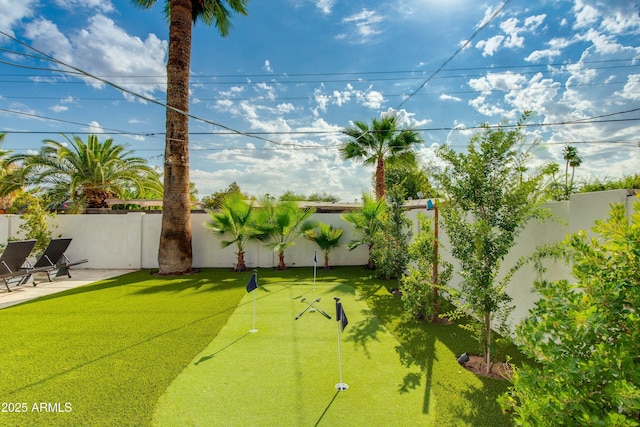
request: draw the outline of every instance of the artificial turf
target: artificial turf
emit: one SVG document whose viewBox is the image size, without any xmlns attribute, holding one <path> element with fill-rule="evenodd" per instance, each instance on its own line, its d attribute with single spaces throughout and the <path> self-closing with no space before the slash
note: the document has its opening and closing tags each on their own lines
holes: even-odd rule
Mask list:
<svg viewBox="0 0 640 427">
<path fill-rule="evenodd" d="M 1 310 L 0 319 L 3 329 L 0 352 L 4 356 L 0 386 L 2 402 L 27 403 L 27 412 L 0 412 L 0 425 L 40 426 L 253 425 L 383 425 L 494 426 L 511 425 L 494 400 L 508 386 L 508 382 L 479 378 L 458 366 L 455 355 L 475 345 L 466 331 L 456 326 L 433 325 L 416 320 L 403 312 L 401 299 L 388 293 L 386 287 L 395 283 L 377 280 L 361 267 L 340 267 L 327 272 L 320 270 L 314 292 L 310 269 L 260 270 L 256 317 L 257 333 L 252 334 L 253 296 L 244 290 L 251 273 L 236 273 L 219 269 L 207 269 L 190 276 L 163 278 L 141 271 Z M 350 389 L 339 393 L 334 386 L 338 380 L 337 331 L 332 296 L 342 297 L 350 322 L 341 336 L 344 380 Z M 295 316 L 306 307 L 301 298 L 316 295 L 322 298 L 317 305 L 335 318 L 331 321 L 311 311 L 294 321 Z M 33 410 L 43 401 L 50 413 Z"/>
</svg>

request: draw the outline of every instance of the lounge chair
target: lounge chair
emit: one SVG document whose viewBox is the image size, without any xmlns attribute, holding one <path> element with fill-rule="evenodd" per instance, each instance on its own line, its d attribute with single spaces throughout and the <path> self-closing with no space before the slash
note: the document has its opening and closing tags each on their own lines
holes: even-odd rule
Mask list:
<svg viewBox="0 0 640 427">
<path fill-rule="evenodd" d="M 52 281 L 51 272 L 56 271 L 56 277 L 66 274 L 70 279 L 71 277 L 69 270 L 72 266 L 88 262 L 87 258 L 80 260 L 71 262 L 65 253 L 69 246 L 72 240 L 71 238 L 60 238 L 56 239 L 52 239 L 42 254 L 30 268 L 31 272 L 45 272 L 50 282 Z"/>
<path fill-rule="evenodd" d="M 9 241 L 6 246 L 4 251 L 0 257 L 0 276 L 4 281 L 8 291 L 11 292 L 9 282 L 18 278 L 18 285 L 22 284 L 27 282 L 32 273 L 32 269 L 25 268 L 25 264 L 28 264 L 28 257 L 36 243 L 36 240 L 26 240 L 24 241 Z"/>
</svg>

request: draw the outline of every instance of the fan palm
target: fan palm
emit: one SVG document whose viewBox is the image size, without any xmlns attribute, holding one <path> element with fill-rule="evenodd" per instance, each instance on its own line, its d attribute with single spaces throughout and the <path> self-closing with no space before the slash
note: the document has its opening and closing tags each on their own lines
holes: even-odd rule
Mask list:
<svg viewBox="0 0 640 427">
<path fill-rule="evenodd" d="M 214 211 L 210 212 L 211 220 L 205 224 L 210 228 L 221 241 L 222 247 L 227 247 L 235 243 L 237 250 L 237 261 L 234 271 L 246 271 L 246 266 L 244 257 L 246 244 L 252 240 L 259 240 L 262 236 L 261 232 L 255 227 L 254 218 L 255 211 L 252 203 L 248 203 L 241 194 L 232 193 L 223 199 L 220 211 Z"/>
<path fill-rule="evenodd" d="M 385 177 L 385 163 L 404 163 L 415 164 L 415 156 L 414 145 L 423 142 L 416 131 L 408 129 L 398 129 L 398 118 L 396 114 L 385 114 L 379 119 L 373 118 L 371 128 L 365 122 L 355 121 L 353 127 L 344 129 L 343 133 L 352 138 L 340 148 L 342 158 L 346 160 L 355 159 L 361 160 L 366 165 L 376 164 L 375 177 L 375 193 L 378 200 L 384 198 L 386 192 Z"/>
<path fill-rule="evenodd" d="M 12 186 L 14 190 L 11 190 L 4 194 L 0 194 L 0 212 L 3 212 L 9 208 L 10 208 L 15 198 L 19 193 L 21 191 L 21 187 Z M 15 168 L 15 166 L 6 165 L 5 160 L 11 153 L 12 151 L 0 150 L 0 178 L 4 184 L 8 179 L 9 172 Z M 2 143 L 7 133 L 0 133 L 0 143 Z"/>
<path fill-rule="evenodd" d="M 309 240 L 315 242 L 322 251 L 324 255 L 324 269 L 329 270 L 329 254 L 334 248 L 338 246 L 344 230 L 341 228 L 335 228 L 331 225 L 319 223 L 317 231 L 314 229 L 305 231 L 304 237 Z"/>
<path fill-rule="evenodd" d="M 385 199 L 375 200 L 371 195 L 363 194 L 363 205 L 357 210 L 340 215 L 344 220 L 350 223 L 354 226 L 355 231 L 359 233 L 360 238 L 352 240 L 347 244 L 348 249 L 352 250 L 361 245 L 366 244 L 368 247 L 369 254 L 367 266 L 372 269 L 376 267 L 372 258 L 373 238 L 377 231 L 381 228 L 384 214 L 387 206 Z"/>
<path fill-rule="evenodd" d="M 282 270 L 286 269 L 286 265 L 284 261 L 286 249 L 295 244 L 295 239 L 316 226 L 316 222 L 309 219 L 315 212 L 315 208 L 300 208 L 296 202 L 290 201 L 275 201 L 266 197 L 259 201 L 262 207 L 257 213 L 257 228 L 271 241 L 268 245 L 271 249 L 278 253 L 279 258 L 278 269 Z"/>
<path fill-rule="evenodd" d="M 159 273 L 163 275 L 188 273 L 192 267 L 192 234 L 190 216 L 190 193 L 188 135 L 189 88 L 192 30 L 192 25 L 199 20 L 208 25 L 215 25 L 222 36 L 227 36 L 231 27 L 230 16 L 234 13 L 247 15 L 246 6 L 248 0 L 165 0 L 165 12 L 169 21 L 169 41 L 167 71 L 166 139 L 165 146 L 163 213 L 158 257 Z M 130 0 L 135 4 L 143 8 L 151 8 L 158 0 Z"/>
<path fill-rule="evenodd" d="M 112 197 L 121 197 L 127 190 L 134 189 L 142 195 L 147 191 L 162 191 L 158 172 L 148 165 L 145 159 L 131 156 L 133 151 L 126 151 L 126 146 L 115 144 L 110 138 L 101 143 L 96 135 L 89 135 L 86 143 L 76 136 L 71 139 L 63 135 L 68 142 L 63 143 L 52 140 L 44 140 L 44 146 L 37 154 L 12 154 L 5 159 L 5 166 L 14 168 L 0 186 L 0 194 L 5 194 L 22 186 L 31 186 L 40 188 L 53 203 L 60 204 L 69 199 L 73 205 L 94 208 L 107 207 L 106 199 Z"/>
</svg>

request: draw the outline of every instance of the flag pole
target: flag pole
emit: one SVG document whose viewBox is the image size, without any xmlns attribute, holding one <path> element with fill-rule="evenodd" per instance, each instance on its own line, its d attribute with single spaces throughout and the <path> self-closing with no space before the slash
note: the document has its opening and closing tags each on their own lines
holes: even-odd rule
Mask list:
<svg viewBox="0 0 640 427">
<path fill-rule="evenodd" d="M 313 290 L 317 289 L 316 288 L 316 277 L 317 259 L 317 251 L 315 251 L 314 254 L 314 261 L 313 280 Z"/>
<path fill-rule="evenodd" d="M 253 333 L 254 333 L 258 332 L 258 328 L 257 330 L 256 325 L 257 297 L 257 286 L 256 289 L 254 293 L 253 310 L 253 328 L 248 332 Z M 257 269 L 254 269 L 254 275 L 257 285 Z"/>
<path fill-rule="evenodd" d="M 341 331 L 343 327 L 343 320 L 344 312 L 341 304 L 339 298 L 335 298 L 336 304 L 337 331 L 338 337 L 338 354 L 339 376 L 339 383 L 336 384 L 335 387 L 338 391 L 343 391 L 348 390 L 349 386 L 343 382 L 342 370 L 341 353 Z"/>
</svg>

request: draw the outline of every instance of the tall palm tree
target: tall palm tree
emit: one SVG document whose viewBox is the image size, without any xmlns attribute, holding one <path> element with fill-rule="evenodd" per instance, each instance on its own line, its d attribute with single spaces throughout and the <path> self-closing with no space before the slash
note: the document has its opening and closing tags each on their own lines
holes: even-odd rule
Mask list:
<svg viewBox="0 0 640 427">
<path fill-rule="evenodd" d="M 252 240 L 260 240 L 263 235 L 256 227 L 254 222 L 255 212 L 253 204 L 247 202 L 241 194 L 237 193 L 232 193 L 223 199 L 220 210 L 210 212 L 211 220 L 205 225 L 212 230 L 217 237 L 221 239 L 222 247 L 226 247 L 235 244 L 237 249 L 237 261 L 234 271 L 246 271 L 247 267 L 244 259 L 245 249 L 248 242 Z"/>
<path fill-rule="evenodd" d="M 231 27 L 230 20 L 232 13 L 247 15 L 246 6 L 248 0 L 165 0 L 165 12 L 169 20 L 169 41 L 167 71 L 166 137 L 164 163 L 164 189 L 162 223 L 158 257 L 159 271 L 160 275 L 184 274 L 190 272 L 192 267 L 192 232 L 190 223 L 188 129 L 189 86 L 192 30 L 192 25 L 199 20 L 208 25 L 215 25 L 223 37 L 228 35 Z M 142 8 L 151 8 L 158 0 L 130 0 Z"/>
<path fill-rule="evenodd" d="M 133 151 L 126 151 L 126 146 L 115 144 L 110 138 L 101 143 L 96 135 L 88 135 L 86 143 L 76 135 L 72 139 L 63 134 L 67 142 L 63 143 L 52 140 L 45 140 L 44 145 L 37 154 L 12 154 L 5 159 L 5 165 L 14 168 L 0 186 L 0 194 L 4 194 L 23 186 L 39 187 L 53 203 L 59 204 L 70 199 L 75 206 L 94 208 L 107 207 L 106 199 L 112 197 L 121 197 L 127 191 L 133 189 L 143 196 L 146 191 L 163 191 L 158 172 L 148 165 L 145 159 L 131 156 Z"/>
<path fill-rule="evenodd" d="M 568 199 L 570 195 L 573 191 L 573 183 L 575 171 L 575 168 L 581 166 L 582 159 L 580 158 L 576 147 L 572 146 L 566 146 L 563 150 L 563 158 L 566 162 L 565 167 L 565 198 Z M 572 168 L 571 179 L 569 180 L 568 170 L 570 166 Z"/>
<path fill-rule="evenodd" d="M 379 119 L 373 118 L 371 128 L 363 121 L 354 121 L 354 127 L 344 129 L 342 132 L 351 138 L 339 149 L 344 160 L 356 159 L 360 160 L 366 165 L 376 164 L 375 179 L 375 193 L 378 200 L 384 197 L 386 192 L 385 177 L 385 163 L 415 163 L 415 155 L 414 146 L 423 142 L 418 133 L 410 129 L 398 128 L 398 116 L 394 114 L 385 114 Z"/>
<path fill-rule="evenodd" d="M 334 248 L 338 246 L 344 230 L 341 228 L 335 228 L 331 225 L 319 223 L 317 231 L 314 229 L 305 231 L 304 237 L 309 240 L 315 242 L 322 251 L 324 255 L 324 269 L 329 270 L 329 254 Z"/>
<path fill-rule="evenodd" d="M 369 252 L 367 267 L 371 269 L 375 269 L 375 264 L 372 257 L 372 250 L 374 241 L 374 237 L 377 231 L 382 227 L 383 217 L 387 207 L 385 199 L 375 200 L 371 195 L 363 194 L 363 205 L 357 210 L 340 215 L 342 218 L 353 225 L 355 230 L 359 233 L 360 238 L 352 240 L 347 244 L 348 249 L 352 250 L 361 245 L 366 244 Z"/>
<path fill-rule="evenodd" d="M 260 200 L 261 209 L 258 210 L 256 223 L 259 230 L 265 234 L 270 241 L 268 245 L 271 249 L 278 253 L 279 258 L 278 269 L 282 270 L 286 269 L 285 258 L 285 250 L 289 247 L 295 244 L 295 239 L 316 226 L 316 222 L 309 219 L 315 212 L 315 208 L 300 208 L 296 202 L 292 201 L 275 201 L 268 197 L 265 197 Z"/>
</svg>

